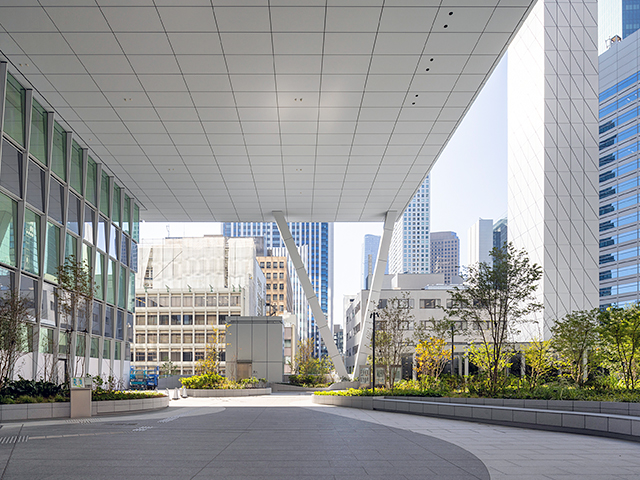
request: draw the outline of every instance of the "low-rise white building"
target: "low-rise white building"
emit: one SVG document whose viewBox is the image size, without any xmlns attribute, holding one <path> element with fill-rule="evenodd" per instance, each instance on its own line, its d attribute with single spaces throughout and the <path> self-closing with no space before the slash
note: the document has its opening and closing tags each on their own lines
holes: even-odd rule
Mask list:
<svg viewBox="0 0 640 480">
<path fill-rule="evenodd" d="M 384 276 L 380 297 L 379 308 L 384 308 L 388 300 L 394 298 L 402 298 L 406 294 L 414 319 L 409 324 L 406 333 L 406 337 L 412 337 L 417 324 L 422 323 L 430 325 L 430 319 L 441 320 L 446 316 L 443 307 L 451 307 L 451 296 L 450 291 L 454 286 L 444 284 L 444 274 L 397 274 Z M 353 371 L 362 332 L 363 320 L 369 295 L 369 290 L 361 290 L 349 305 L 345 313 L 345 365 L 349 374 Z M 463 369 L 463 364 L 460 360 L 467 344 L 467 338 L 457 333 L 453 340 L 455 361 L 454 368 L 458 370 Z M 403 362 L 403 377 L 412 377 L 413 350 Z M 462 284 L 462 278 L 453 275 L 453 284 Z M 371 339 L 365 339 L 364 345 L 368 345 Z"/>
<path fill-rule="evenodd" d="M 133 363 L 137 368 L 148 368 L 171 362 L 179 374 L 193 374 L 196 362 L 204 358 L 208 349 L 217 349 L 220 354 L 220 373 L 225 374 L 226 320 L 228 316 L 254 316 L 265 315 L 265 278 L 256 259 L 256 246 L 252 238 L 228 238 L 221 236 L 207 236 L 196 238 L 167 238 L 159 241 L 142 244 L 140 248 L 140 273 L 136 278 L 136 314 L 134 330 Z"/>
</svg>

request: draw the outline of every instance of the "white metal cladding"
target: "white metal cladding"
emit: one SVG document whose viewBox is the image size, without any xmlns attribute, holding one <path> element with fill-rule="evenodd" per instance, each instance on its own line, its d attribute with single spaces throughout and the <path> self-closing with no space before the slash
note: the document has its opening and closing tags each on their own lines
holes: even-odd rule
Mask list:
<svg viewBox="0 0 640 480">
<path fill-rule="evenodd" d="M 230 0 L 216 2 L 131 0 L 120 6 L 105 0 L 86 2 L 12 2 L 0 1 L 0 51 L 10 63 L 10 71 L 31 83 L 38 98 L 51 106 L 146 207 L 142 217 L 149 221 L 271 221 L 271 211 L 283 211 L 289 221 L 381 221 L 387 211 L 403 212 L 531 8 L 535 0 L 411 1 L 303 1 L 298 2 Z"/>
</svg>

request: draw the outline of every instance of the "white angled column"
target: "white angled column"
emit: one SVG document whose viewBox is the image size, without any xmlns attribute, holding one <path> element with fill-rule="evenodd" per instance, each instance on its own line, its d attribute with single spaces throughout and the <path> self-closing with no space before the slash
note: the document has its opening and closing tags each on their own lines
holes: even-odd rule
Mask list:
<svg viewBox="0 0 640 480">
<path fill-rule="evenodd" d="M 367 356 L 370 352 L 369 342 L 372 328 L 372 323 L 370 319 L 370 314 L 377 306 L 379 301 L 383 278 L 388 262 L 388 257 L 394 226 L 396 220 L 397 212 L 393 211 L 388 211 L 385 217 L 384 228 L 383 234 L 379 246 L 379 250 L 371 284 L 369 290 L 369 295 L 362 322 L 361 334 L 359 340 L 357 354 L 352 377 L 354 378 L 358 376 L 360 367 L 366 364 Z"/>
<path fill-rule="evenodd" d="M 338 351 L 334 341 L 333 334 L 327 323 L 327 320 L 323 312 L 304 265 L 283 213 L 280 211 L 274 211 L 273 214 L 280 233 L 288 252 L 290 258 L 295 268 L 307 300 L 315 319 L 316 324 L 338 375 L 342 378 L 348 376 L 342 357 Z"/>
</svg>

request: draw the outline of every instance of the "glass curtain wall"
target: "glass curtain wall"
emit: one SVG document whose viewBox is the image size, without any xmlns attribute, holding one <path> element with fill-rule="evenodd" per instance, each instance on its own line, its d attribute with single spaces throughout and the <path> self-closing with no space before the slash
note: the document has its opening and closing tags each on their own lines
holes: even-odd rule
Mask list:
<svg viewBox="0 0 640 480">
<path fill-rule="evenodd" d="M 62 361 L 68 351 L 74 356 L 84 357 L 85 374 L 122 377 L 126 374 L 122 360 L 131 361 L 125 354 L 131 350 L 128 340 L 133 334 L 124 320 L 134 312 L 133 280 L 137 269 L 137 247 L 139 227 L 139 207 L 134 199 L 94 156 L 90 156 L 81 138 L 63 126 L 56 114 L 43 107 L 46 102 L 34 99 L 32 92 L 9 72 L 5 63 L 0 65 L 0 82 L 4 82 L 5 99 L 0 99 L 1 128 L 0 165 L 0 290 L 16 289 L 29 297 L 33 307 L 30 344 L 34 353 L 60 355 L 55 360 Z M 61 328 L 56 306 L 57 268 L 71 255 L 86 263 L 95 281 L 96 293 L 91 321 L 81 333 L 76 327 L 71 335 Z M 31 378 L 35 378 L 42 367 L 42 355 L 33 354 Z M 122 245 L 123 254 L 116 248 Z"/>
</svg>

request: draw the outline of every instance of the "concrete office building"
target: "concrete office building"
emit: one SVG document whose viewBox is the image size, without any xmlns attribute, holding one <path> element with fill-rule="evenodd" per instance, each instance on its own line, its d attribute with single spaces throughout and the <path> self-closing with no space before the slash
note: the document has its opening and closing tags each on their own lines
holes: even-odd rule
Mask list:
<svg viewBox="0 0 640 480">
<path fill-rule="evenodd" d="M 256 260 L 256 246 L 254 240 L 249 238 L 228 238 L 221 236 L 206 236 L 195 238 L 167 238 L 157 242 L 141 244 L 140 249 L 140 261 L 144 268 L 136 278 L 136 311 L 135 340 L 133 349 L 134 365 L 139 368 L 153 367 L 171 361 L 181 374 L 193 374 L 197 361 L 204 359 L 208 349 L 218 349 L 220 356 L 220 373 L 225 374 L 226 324 L 229 317 L 265 315 L 265 291 L 266 280 Z"/>
<path fill-rule="evenodd" d="M 468 229 L 468 261 L 470 266 L 481 262 L 489 264 L 492 264 L 492 257 L 489 255 L 493 247 L 493 219 L 480 219 Z"/>
<path fill-rule="evenodd" d="M 429 239 L 430 225 L 429 221 L 430 201 L 430 183 L 429 176 L 426 176 L 413 198 L 395 224 L 391 241 L 388 270 L 389 274 L 402 273 L 429 273 L 430 265 L 430 244 Z"/>
<path fill-rule="evenodd" d="M 265 299 L 267 306 L 267 315 L 283 315 L 284 312 L 293 312 L 293 304 L 291 280 L 289 273 L 292 268 L 288 265 L 289 261 L 287 256 L 257 256 L 256 259 L 266 279 L 266 295 Z"/>
<path fill-rule="evenodd" d="M 639 274 L 640 255 L 638 249 L 640 226 L 638 215 L 640 189 L 638 185 L 639 166 L 638 147 L 640 139 L 637 125 L 639 105 L 637 91 L 640 86 L 638 75 L 640 68 L 640 32 L 635 32 L 611 47 L 599 57 L 600 87 L 600 154 L 599 158 L 600 172 L 599 208 L 600 218 L 599 230 L 600 234 L 599 278 L 600 282 L 599 302 L 602 307 L 613 305 L 623 306 L 635 303 L 640 299 Z"/>
<path fill-rule="evenodd" d="M 543 267 L 543 276 L 536 294 L 544 309 L 532 317 L 531 331 L 524 335 L 533 335 L 543 331 L 546 338 L 555 320 L 574 310 L 586 310 L 596 307 L 598 298 L 597 265 L 598 182 L 597 111 L 598 70 L 597 55 L 597 3 L 590 1 L 541 0 L 534 7 L 509 49 L 508 76 L 508 201 L 509 237 L 516 248 L 526 250 L 530 260 Z"/>
<path fill-rule="evenodd" d="M 448 231 L 446 232 L 431 232 L 430 237 L 431 273 L 436 274 L 444 274 L 444 284 L 450 284 L 453 276 L 458 276 L 460 267 L 460 242 L 455 232 Z"/>
<path fill-rule="evenodd" d="M 376 235 L 367 234 L 364 238 L 362 249 L 361 278 L 362 276 L 361 288 L 366 290 L 368 287 L 368 280 L 373 274 L 373 270 L 375 266 L 380 244 L 380 236 Z"/>
<path fill-rule="evenodd" d="M 44 378 L 62 381 L 66 370 L 63 365 L 70 360 L 72 375 L 93 375 L 112 376 L 119 380 L 128 373 L 134 308 L 134 278 L 137 267 L 140 207 L 132 194 L 108 167 L 95 160 L 86 145 L 48 105 L 42 97 L 4 69 L 0 69 L 0 124 L 1 138 L 0 157 L 0 289 L 6 292 L 13 289 L 28 298 L 31 313 L 28 325 L 29 352 L 19 360 L 14 373 L 25 378 Z M 72 326 L 70 320 L 61 316 L 56 306 L 57 267 L 72 255 L 93 271 L 96 290 L 90 319 L 79 318 Z"/>
<path fill-rule="evenodd" d="M 208 4 L 197 5 L 168 0 L 159 5 L 114 5 L 99 1 L 91 5 L 36 3 L 28 8 L 0 5 L 0 87 L 4 98 L 8 73 L 30 91 L 90 148 L 90 156 L 122 181 L 118 184 L 141 202 L 145 221 L 276 222 L 314 314 L 314 321 L 341 376 L 345 373 L 326 318 L 331 312 L 328 289 L 326 309 L 317 298 L 323 286 L 311 283 L 288 226 L 296 222 L 386 221 L 371 291 L 376 298 L 378 277 L 384 273 L 393 224 L 406 209 L 482 87 L 535 6 L 534 0 L 514 4 L 505 0 L 399 6 L 386 3 L 354 5 L 333 4 L 316 6 Z M 582 10 L 561 17 L 579 20 Z M 419 257 L 420 266 L 428 267 L 428 257 Z M 582 74 L 573 70 L 570 77 L 575 81 Z M 577 35 L 581 42 L 593 35 Z M 585 1 L 586 11 L 596 7 Z M 572 192 L 575 202 L 582 193 Z"/>
<path fill-rule="evenodd" d="M 407 294 L 414 321 L 408 325 L 405 336 L 409 341 L 412 337 L 415 325 L 420 322 L 428 326 L 431 319 L 440 320 L 444 318 L 445 312 L 441 307 L 450 307 L 451 285 L 444 285 L 444 274 L 397 274 L 384 276 L 380 297 L 380 307 L 384 308 L 388 299 L 399 298 Z M 356 297 L 345 313 L 345 364 L 348 371 L 352 373 L 355 367 L 358 350 L 362 340 L 365 309 L 371 292 L 363 290 Z M 454 346 L 457 357 L 462 355 L 467 344 L 467 340 L 461 335 L 456 335 L 454 342 Z M 410 359 L 403 362 L 403 376 L 412 376 L 411 367 L 413 361 Z M 458 368 L 463 364 L 458 361 L 454 367 Z M 410 351 L 409 357 L 413 356 L 414 351 Z M 370 340 L 366 338 L 365 344 L 369 344 Z"/>
<path fill-rule="evenodd" d="M 321 223 L 297 222 L 289 225 L 294 240 L 303 257 L 323 312 L 328 319 L 329 325 L 333 324 L 332 314 L 333 296 L 333 225 L 329 223 Z M 248 236 L 264 238 L 265 249 L 285 249 L 280 232 L 275 223 L 268 222 L 234 223 L 226 222 L 223 226 L 223 235 L 231 237 L 244 237 Z M 294 272 L 293 264 L 289 262 L 289 271 L 293 281 L 294 299 L 293 310 L 299 318 L 298 332 L 302 338 L 313 338 L 316 343 L 316 353 L 321 354 L 321 343 L 314 319 L 305 296 Z M 275 254 L 285 254 L 281 251 Z"/>
</svg>

